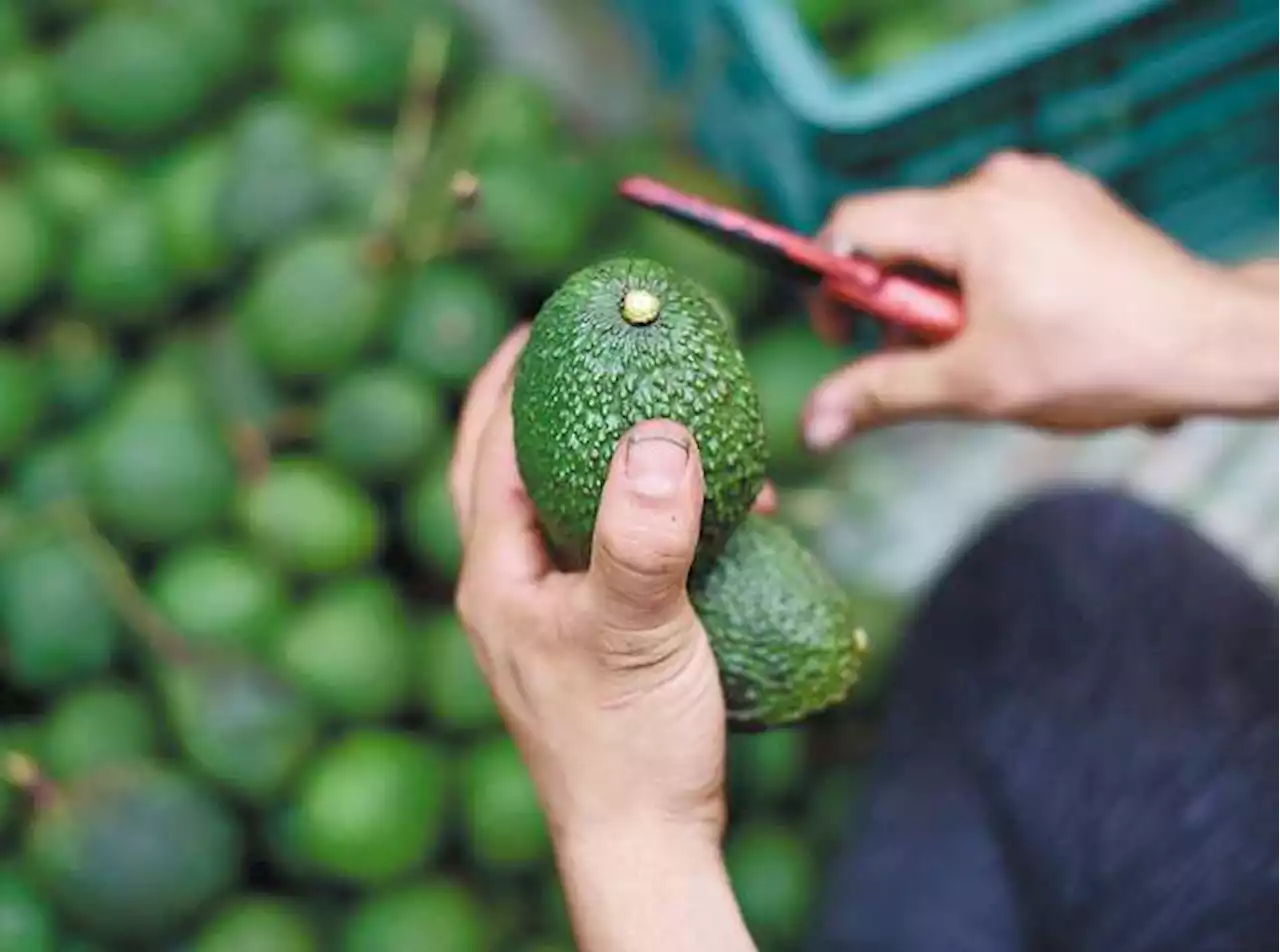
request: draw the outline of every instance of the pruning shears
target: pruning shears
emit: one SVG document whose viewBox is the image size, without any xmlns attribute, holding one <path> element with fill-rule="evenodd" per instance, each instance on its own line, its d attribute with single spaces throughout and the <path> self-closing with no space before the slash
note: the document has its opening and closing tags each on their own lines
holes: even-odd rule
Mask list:
<svg viewBox="0 0 1280 952">
<path fill-rule="evenodd" d="M 964 312 L 958 291 L 954 287 L 893 271 L 862 254 L 843 256 L 832 253 L 807 236 L 682 191 L 649 177 L 631 176 L 619 183 L 621 197 L 695 229 L 761 264 L 768 269 L 803 284 L 816 285 L 822 294 L 897 328 L 923 343 L 940 343 L 956 335 L 964 325 Z"/>
</svg>

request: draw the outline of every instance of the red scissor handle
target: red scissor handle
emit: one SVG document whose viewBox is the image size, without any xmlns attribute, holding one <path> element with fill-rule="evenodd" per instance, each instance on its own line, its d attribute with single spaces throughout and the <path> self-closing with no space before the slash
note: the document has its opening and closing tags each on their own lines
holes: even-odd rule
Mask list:
<svg viewBox="0 0 1280 952">
<path fill-rule="evenodd" d="M 629 176 L 619 184 L 619 192 L 626 198 L 653 209 L 663 211 L 741 251 L 774 267 L 796 268 L 819 281 L 822 292 L 884 322 L 897 325 L 924 342 L 938 342 L 952 337 L 963 328 L 964 314 L 959 295 L 911 277 L 888 272 L 866 255 L 847 257 L 835 255 L 805 236 L 732 208 L 722 206 L 644 176 Z"/>
<path fill-rule="evenodd" d="M 844 267 L 826 272 L 820 286 L 821 293 L 901 328 L 925 342 L 939 343 L 954 337 L 964 326 L 964 307 L 958 294 L 907 277 L 886 273 L 878 266 L 864 259 L 842 259 Z M 857 276 L 848 274 L 851 269 L 860 266 Z"/>
</svg>

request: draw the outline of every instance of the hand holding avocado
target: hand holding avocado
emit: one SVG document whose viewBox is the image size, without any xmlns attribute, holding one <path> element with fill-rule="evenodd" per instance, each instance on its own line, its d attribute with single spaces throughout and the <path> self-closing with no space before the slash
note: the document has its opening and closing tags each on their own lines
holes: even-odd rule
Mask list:
<svg viewBox="0 0 1280 952">
<path fill-rule="evenodd" d="M 517 467 L 511 410 L 512 374 L 529 330 L 514 331 L 475 380 L 461 416 L 451 477 L 464 554 L 457 597 L 459 612 L 500 709 L 529 764 L 553 831 L 629 818 L 641 823 L 683 822 L 717 832 L 723 820 L 722 781 L 725 716 L 714 660 L 684 587 L 697 538 L 703 491 L 698 451 L 683 428 L 663 421 L 641 424 L 620 444 L 601 503 L 591 568 L 583 574 L 554 572 Z"/>
<path fill-rule="evenodd" d="M 825 450 L 853 432 L 912 419 L 943 418 L 1006 420 L 1061 431 L 1081 432 L 1199 414 L 1274 415 L 1277 401 L 1275 266 L 1267 279 L 1248 275 L 1196 259 L 1125 208 L 1095 180 L 1052 159 L 1010 153 L 993 156 L 971 177 L 941 188 L 896 190 L 846 198 L 835 207 L 820 235 L 839 254 L 859 248 L 887 261 L 915 261 L 956 276 L 963 289 L 968 327 L 952 341 L 926 350 L 892 349 L 867 356 L 829 376 L 811 395 L 806 414 L 806 443 Z M 814 308 L 815 325 L 828 336 L 840 334 L 841 319 L 820 301 Z"/>
</svg>

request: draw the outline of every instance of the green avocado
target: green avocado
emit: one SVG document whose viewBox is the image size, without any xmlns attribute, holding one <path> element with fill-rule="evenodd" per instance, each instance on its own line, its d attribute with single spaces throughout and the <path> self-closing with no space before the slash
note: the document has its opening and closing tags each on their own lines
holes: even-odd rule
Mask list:
<svg viewBox="0 0 1280 952">
<path fill-rule="evenodd" d="M 645 259 L 611 259 L 575 272 L 543 305 L 533 323 L 531 335 L 519 361 L 514 383 L 513 408 L 517 460 L 522 477 L 554 550 L 570 568 L 588 563 L 598 503 L 618 441 L 636 422 L 656 418 L 674 419 L 688 428 L 698 443 L 706 483 L 698 560 L 713 556 L 748 512 L 764 483 L 766 456 L 760 401 L 726 314 L 700 286 L 663 265 Z"/>
<path fill-rule="evenodd" d="M 168 550 L 155 568 L 149 588 L 155 606 L 189 643 L 253 653 L 262 649 L 286 612 L 287 594 L 283 580 L 268 560 L 237 545 L 211 540 L 202 540 L 183 547 Z"/>
<path fill-rule="evenodd" d="M 254 63 L 258 53 L 251 15 L 246 4 L 240 0 L 151 0 L 158 13 L 174 30 L 189 40 L 195 61 L 204 74 L 205 81 L 215 92 L 234 85 Z"/>
<path fill-rule="evenodd" d="M 66 317 L 54 319 L 41 337 L 40 353 L 44 366 L 51 410 L 64 418 L 79 420 L 91 415 L 106 403 L 122 376 L 122 361 L 113 339 L 102 330 L 84 321 Z"/>
<path fill-rule="evenodd" d="M 390 481 L 407 473 L 439 444 L 447 444 L 448 428 L 444 402 L 436 388 L 404 368 L 376 364 L 365 366 L 334 382 L 320 402 L 318 426 L 320 446 L 327 457 L 354 477 L 370 483 Z"/>
<path fill-rule="evenodd" d="M 58 108 L 49 59 L 29 53 L 4 58 L 0 65 L 0 152 L 30 158 L 41 155 L 53 146 L 58 136 Z"/>
<path fill-rule="evenodd" d="M 524 869 L 537 869 L 550 855 L 550 843 L 546 823 L 532 780 L 515 744 L 508 735 L 499 735 L 471 747 L 461 765 L 462 811 L 465 845 L 479 867 L 501 872 L 512 872 Z"/>
<path fill-rule="evenodd" d="M 189 946 L 190 952 L 317 952 L 324 947 L 313 923 L 296 901 L 275 895 L 250 893 L 235 898 L 217 910 L 202 925 Z"/>
<path fill-rule="evenodd" d="M 0 869 L 0 952 L 54 952 L 58 947 L 56 922 L 54 913 L 43 896 L 23 875 L 19 865 L 7 862 Z"/>
<path fill-rule="evenodd" d="M 303 695 L 266 667 L 238 658 L 199 658 L 174 661 L 160 675 L 165 707 L 181 748 L 195 768 L 221 789 L 248 803 L 261 803 L 276 794 L 296 773 L 317 737 L 316 723 Z"/>
<path fill-rule="evenodd" d="M 444 582 L 456 581 L 461 562 L 461 542 L 453 508 L 449 479 L 447 455 L 429 462 L 419 476 L 408 485 L 401 499 L 400 508 L 400 533 L 418 564 Z"/>
<path fill-rule="evenodd" d="M 41 156 L 40 162 L 32 164 L 27 173 L 32 196 L 50 216 L 55 226 L 65 233 L 75 234 L 90 217 L 126 187 L 125 172 L 115 157 L 108 153 L 79 148 L 63 148 Z"/>
<path fill-rule="evenodd" d="M 169 936 L 230 886 L 239 871 L 243 847 L 242 834 L 230 811 L 203 786 L 172 767 L 141 763 L 100 769 L 62 786 L 47 805 L 39 805 L 26 840 L 27 859 L 39 883 L 64 915 L 90 937 L 117 942 L 122 949 Z"/>
<path fill-rule="evenodd" d="M 387 728 L 372 727 L 347 731 L 314 758 L 301 779 L 296 792 L 297 824 L 293 832 L 302 854 L 319 874 L 335 881 L 367 886 L 380 885 L 409 874 L 434 858 L 441 847 L 448 822 L 446 754 L 418 734 Z"/>
<path fill-rule="evenodd" d="M 136 191 L 125 190 L 105 201 L 83 225 L 71 254 L 67 276 L 69 296 L 73 304 L 107 326 L 137 326 L 157 321 L 174 302 L 180 290 L 179 277 L 165 244 L 161 221 L 151 197 L 140 189 Z"/>
<path fill-rule="evenodd" d="M 320 711 L 350 721 L 377 719 L 397 714 L 410 698 L 413 685 L 413 642 L 406 627 L 404 606 L 395 586 L 379 575 L 347 578 L 323 588 L 285 623 L 275 639 L 273 654 L 278 668 L 309 697 Z"/>
<path fill-rule="evenodd" d="M 89 499 L 106 526 L 126 540 L 142 545 L 158 545 L 179 541 L 212 528 L 231 510 L 236 476 L 231 450 L 209 415 L 145 398 L 135 390 L 108 410 L 89 445 L 86 466 Z"/>
<path fill-rule="evenodd" d="M 501 342 L 516 319 L 513 304 L 488 274 L 476 267 L 455 261 L 438 261 L 420 269 L 407 281 L 393 326 L 392 341 L 395 357 L 403 365 L 446 388 L 463 391 Z"/>
<path fill-rule="evenodd" d="M 228 166 L 219 195 L 217 222 L 229 243 L 240 251 L 258 252 L 297 236 L 329 208 L 331 195 L 322 160 L 320 127 L 314 117 L 288 99 L 269 97 L 250 101 L 230 124 Z"/>
<path fill-rule="evenodd" d="M 54 689 L 105 671 L 111 665 L 121 642 L 121 630 L 99 575 L 84 547 L 60 532 L 42 530 L 22 534 L 6 547 L 0 560 L 0 650 L 5 678 L 12 684 L 38 690 Z"/>
<path fill-rule="evenodd" d="M 41 295 L 54 275 L 56 254 L 56 229 L 43 212 L 43 207 L 25 191 L 0 179 L 0 326 L 5 325 Z"/>
<path fill-rule="evenodd" d="M 29 512 L 38 513 L 53 505 L 67 501 L 83 501 L 85 485 L 84 460 L 84 442 L 79 434 L 73 432 L 55 436 L 35 444 L 13 467 L 13 491 L 17 501 Z"/>
<path fill-rule="evenodd" d="M 300 7 L 279 33 L 275 54 L 276 68 L 288 90 L 320 113 L 336 116 L 371 109 L 388 109 L 396 104 L 407 74 L 412 35 L 386 15 L 379 16 L 355 7 L 318 10 Z"/>
<path fill-rule="evenodd" d="M 726 841 L 725 859 L 731 882 L 749 930 L 767 948 L 793 948 L 803 937 L 817 890 L 819 872 L 812 851 L 800 835 L 773 821 L 762 819 L 752 819 L 735 830 Z"/>
<path fill-rule="evenodd" d="M 46 392 L 47 387 L 39 361 L 31 358 L 18 349 L 0 344 L 0 463 L 8 461 L 28 445 L 42 421 L 47 401 Z"/>
<path fill-rule="evenodd" d="M 422 624 L 418 639 L 418 668 L 419 690 L 423 705 L 432 722 L 443 729 L 463 733 L 476 733 L 502 726 L 499 712 L 457 614 L 452 611 L 441 611 Z"/>
<path fill-rule="evenodd" d="M 341 573 L 367 565 L 381 544 L 383 531 L 378 510 L 372 498 L 336 470 L 322 462 L 303 457 L 275 459 L 264 478 L 244 487 L 236 509 L 239 522 L 259 551 L 276 561 L 284 570 L 303 576 L 321 576 Z"/>
<path fill-rule="evenodd" d="M 485 926 L 488 911 L 462 882 L 442 877 L 414 881 L 369 894 L 356 904 L 343 925 L 337 947 L 342 952 L 475 952 L 489 947 L 485 941 Z"/>
<path fill-rule="evenodd" d="M 692 582 L 691 599 L 706 629 L 720 669 L 730 725 L 746 729 L 770 728 L 797 722 L 846 699 L 857 679 L 865 649 L 865 635 L 855 622 L 855 604 L 812 553 L 805 549 L 782 522 L 752 514 L 738 528 L 713 566 Z"/>
<path fill-rule="evenodd" d="M 362 261 L 359 241 L 349 234 L 313 232 L 277 249 L 262 265 L 249 289 L 241 316 L 246 342 L 261 363 L 283 381 L 303 381 L 350 369 L 372 341 L 381 327 L 387 290 L 377 274 Z"/>
<path fill-rule="evenodd" d="M 42 766 L 54 779 L 65 780 L 111 765 L 142 761 L 152 758 L 158 746 L 158 734 L 155 717 L 147 698 L 140 690 L 114 678 L 105 678 L 61 695 L 44 719 L 40 749 Z"/>
<path fill-rule="evenodd" d="M 326 130 L 322 139 L 320 159 L 331 196 L 332 211 L 341 223 L 357 227 L 368 227 L 372 223 L 375 210 L 394 168 L 395 158 L 392 134 L 346 125 Z"/>
<path fill-rule="evenodd" d="M 172 132 L 202 108 L 209 94 L 208 77 L 200 67 L 200 44 L 163 17 L 146 10 L 107 7 L 80 24 L 59 52 L 57 65 L 62 96 L 73 117 L 87 130 L 124 142 L 147 140 Z"/>
<path fill-rule="evenodd" d="M 230 167 L 230 149 L 226 140 L 219 136 L 196 140 L 181 147 L 166 159 L 155 184 L 157 214 L 162 242 L 173 267 L 184 279 L 197 284 L 210 282 L 222 276 L 232 264 L 234 250 L 221 222 L 219 206 Z"/>
</svg>

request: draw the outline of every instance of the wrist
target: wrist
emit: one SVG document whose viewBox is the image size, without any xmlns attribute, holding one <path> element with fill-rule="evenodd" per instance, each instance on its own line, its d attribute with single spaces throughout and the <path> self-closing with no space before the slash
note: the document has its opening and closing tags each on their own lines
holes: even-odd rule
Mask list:
<svg viewBox="0 0 1280 952">
<path fill-rule="evenodd" d="M 667 952 L 712 948 L 733 952 L 753 952 L 754 948 L 737 906 L 721 852 L 719 838 L 696 826 L 661 824 L 656 826 L 619 823 L 612 831 L 598 827 L 562 831 L 554 846 L 568 910 L 580 947 L 601 952 L 616 950 Z"/>
<path fill-rule="evenodd" d="M 1186 304 L 1197 310 L 1193 336 L 1185 349 L 1185 365 L 1170 370 L 1186 383 L 1184 413 L 1243 417 L 1275 415 L 1280 394 L 1280 378 L 1276 356 L 1280 343 L 1280 315 L 1274 290 L 1226 269 L 1213 270 Z"/>
<path fill-rule="evenodd" d="M 720 863 L 724 823 L 692 819 L 676 820 L 667 818 L 615 816 L 612 820 L 586 819 L 553 825 L 551 833 L 557 856 L 580 867 L 601 867 L 613 865 L 624 868 L 633 863 L 652 863 L 656 857 L 674 858 L 701 866 Z"/>
<path fill-rule="evenodd" d="M 553 840 L 575 846 L 622 837 L 637 840 L 650 839 L 661 842 L 704 842 L 718 848 L 727 822 L 723 769 L 718 769 L 703 782 L 682 784 L 674 789 L 668 784 L 623 783 L 611 777 L 605 782 L 591 783 L 591 773 L 580 770 L 573 772 L 574 782 L 557 784 L 557 794 L 549 797 L 545 812 Z"/>
</svg>

